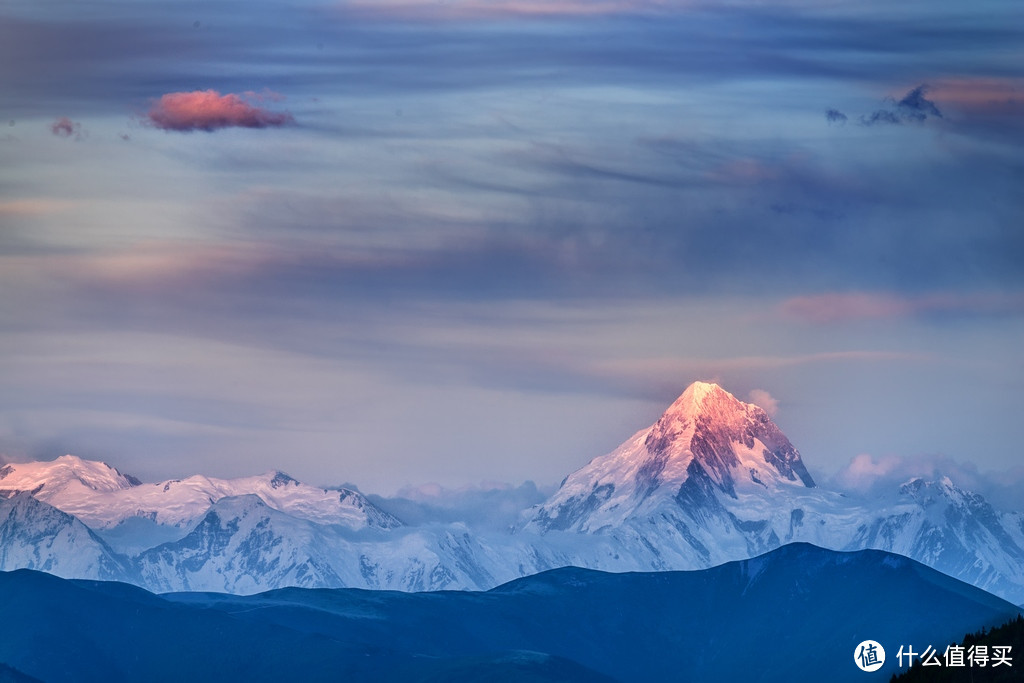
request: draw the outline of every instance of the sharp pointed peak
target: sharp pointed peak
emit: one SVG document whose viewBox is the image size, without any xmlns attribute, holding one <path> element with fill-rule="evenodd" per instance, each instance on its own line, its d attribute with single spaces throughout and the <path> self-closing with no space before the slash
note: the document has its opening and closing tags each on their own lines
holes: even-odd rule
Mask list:
<svg viewBox="0 0 1024 683">
<path fill-rule="evenodd" d="M 736 399 L 735 397 L 715 382 L 704 381 L 699 380 L 691 383 L 684 391 L 677 400 L 682 400 L 684 399 L 698 403 L 704 401 L 710 397 L 720 398 L 723 397 Z"/>
<path fill-rule="evenodd" d="M 289 475 L 279 470 L 276 470 L 269 474 L 271 487 L 276 489 L 282 487 L 290 485 L 299 486 L 300 482 Z"/>
<path fill-rule="evenodd" d="M 683 392 L 669 407 L 665 412 L 665 416 L 676 416 L 681 417 L 694 416 L 712 408 L 730 408 L 740 411 L 745 411 L 750 405 L 743 402 L 716 383 L 704 381 L 694 381 Z"/>
</svg>

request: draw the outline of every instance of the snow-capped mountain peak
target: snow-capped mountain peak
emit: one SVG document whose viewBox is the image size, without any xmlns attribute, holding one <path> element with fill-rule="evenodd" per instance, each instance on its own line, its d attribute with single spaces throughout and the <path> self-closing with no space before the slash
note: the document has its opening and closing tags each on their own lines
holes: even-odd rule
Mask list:
<svg viewBox="0 0 1024 683">
<path fill-rule="evenodd" d="M 103 462 L 86 460 L 69 454 L 48 462 L 36 462 L 9 464 L 0 469 L 0 490 L 9 491 L 38 491 L 37 497 L 44 500 L 62 491 L 101 492 L 110 492 L 128 489 L 142 484 L 139 480 L 129 475 L 124 474 Z"/>
<path fill-rule="evenodd" d="M 115 554 L 100 538 L 77 519 L 37 499 L 27 492 L 13 493 L 7 498 L 0 497 L 0 570 L 6 571 L 21 568 L 36 569 L 69 578 L 85 578 L 105 580 L 131 581 L 136 578 L 127 560 Z"/>
<path fill-rule="evenodd" d="M 778 475 L 789 481 L 799 481 L 807 487 L 815 486 L 794 447 L 774 424 L 764 410 L 753 404 L 744 403 L 715 383 L 693 382 L 649 430 L 644 441 L 647 453 L 681 460 L 675 469 L 690 466 L 691 459 L 697 459 L 720 486 L 731 488 L 731 471 L 740 468 L 746 470 L 754 481 L 763 482 L 765 474 L 774 479 Z M 673 477 L 682 481 L 687 477 Z"/>
<path fill-rule="evenodd" d="M 763 409 L 743 402 L 716 384 L 696 381 L 682 393 L 650 428 L 642 430 L 610 454 L 595 459 L 568 477 L 554 497 L 539 509 L 531 523 L 542 529 L 594 530 L 607 526 L 618 526 L 628 518 L 648 514 L 652 508 L 668 501 L 675 505 L 695 505 L 713 490 L 734 499 L 743 492 L 766 493 L 790 488 L 805 489 L 815 485 L 796 450 Z"/>
<path fill-rule="evenodd" d="M 345 585 L 330 566 L 330 538 L 319 525 L 289 515 L 272 508 L 256 493 L 224 497 L 214 504 L 190 533 L 178 541 L 157 546 L 139 556 L 138 563 L 144 579 L 150 584 L 168 591 L 180 586 L 188 590 L 207 590 L 240 593 L 253 593 L 284 585 L 311 586 L 338 586 Z"/>
<path fill-rule="evenodd" d="M 275 471 L 269 474 L 271 487 L 275 489 L 291 485 L 298 486 L 299 482 L 285 473 L 280 471 Z"/>
</svg>

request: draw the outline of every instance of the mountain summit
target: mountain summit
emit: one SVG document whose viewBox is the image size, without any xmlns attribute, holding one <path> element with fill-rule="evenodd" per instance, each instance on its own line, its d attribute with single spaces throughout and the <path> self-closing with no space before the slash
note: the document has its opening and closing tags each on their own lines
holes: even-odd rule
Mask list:
<svg viewBox="0 0 1024 683">
<path fill-rule="evenodd" d="M 539 509 L 530 524 L 541 530 L 595 531 L 605 527 L 619 526 L 629 518 L 646 514 L 666 500 L 692 513 L 701 513 L 701 508 L 716 502 L 719 494 L 735 500 L 742 494 L 776 493 L 787 488 L 807 489 L 816 486 L 796 449 L 759 406 L 742 402 L 716 384 L 698 381 L 690 385 L 652 426 L 637 433 L 610 454 L 595 459 L 566 478 L 556 495 Z"/>
<path fill-rule="evenodd" d="M 647 452 L 656 459 L 687 461 L 690 456 L 716 475 L 715 481 L 726 490 L 738 481 L 731 476 L 738 468 L 745 470 L 755 482 L 764 485 L 760 473 L 771 479 L 783 478 L 792 482 L 799 480 L 806 487 L 813 487 L 814 483 L 796 450 L 763 409 L 753 404 L 744 403 L 715 383 L 693 382 L 648 431 L 643 444 Z"/>
</svg>

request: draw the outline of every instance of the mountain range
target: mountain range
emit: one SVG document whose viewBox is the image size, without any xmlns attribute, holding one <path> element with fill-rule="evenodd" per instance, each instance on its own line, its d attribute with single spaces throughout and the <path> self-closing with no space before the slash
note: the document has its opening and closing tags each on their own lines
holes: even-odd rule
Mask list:
<svg viewBox="0 0 1024 683">
<path fill-rule="evenodd" d="M 799 452 L 760 407 L 740 401 L 716 384 L 695 382 L 651 426 L 569 475 L 550 499 L 524 512 L 510 530 L 486 531 L 463 522 L 408 523 L 353 488 L 325 489 L 303 484 L 278 471 L 231 481 L 198 476 L 147 485 L 102 463 L 64 456 L 52 462 L 14 463 L 0 471 L 0 569 L 34 568 L 66 577 L 125 581 L 158 592 L 193 590 L 248 594 L 290 586 L 317 588 L 351 587 L 413 591 L 448 589 L 486 590 L 515 579 L 567 565 L 606 571 L 659 571 L 701 569 L 755 556 L 790 543 L 803 542 L 837 550 L 879 549 L 906 556 L 1018 604 L 1024 602 L 1024 516 L 1018 511 L 1001 511 L 947 479 L 912 479 L 886 495 L 868 499 L 822 488 L 810 476 Z"/>
<path fill-rule="evenodd" d="M 784 682 L 884 680 L 898 668 L 897 649 L 905 644 L 920 653 L 928 644 L 939 647 L 971 631 L 1005 622 L 1021 612 L 1014 605 L 908 559 L 880 551 L 835 552 L 796 542 L 758 557 L 699 571 L 612 574 L 570 567 L 518 579 L 491 590 L 420 593 L 286 588 L 250 596 L 192 592 L 156 595 L 126 584 L 64 579 L 28 570 L 0 573 L 5 618 L 0 621 L 0 662 L 25 680 L 92 682 L 244 680 L 504 681 L 571 682 L 687 680 Z M 883 669 L 868 676 L 853 661 L 857 645 L 868 638 L 882 644 L 888 653 Z"/>
</svg>

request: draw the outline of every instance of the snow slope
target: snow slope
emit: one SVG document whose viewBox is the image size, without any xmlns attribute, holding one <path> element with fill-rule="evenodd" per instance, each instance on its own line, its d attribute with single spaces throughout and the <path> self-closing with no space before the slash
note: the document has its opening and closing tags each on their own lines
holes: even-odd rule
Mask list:
<svg viewBox="0 0 1024 683">
<path fill-rule="evenodd" d="M 112 551 L 100 538 L 77 519 L 25 493 L 17 493 L 6 499 L 0 498 L 0 570 L 23 568 L 44 571 L 60 577 L 123 581 L 139 581 L 129 561 Z"/>
</svg>

